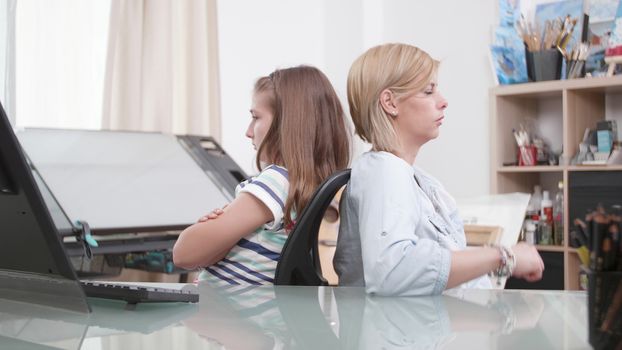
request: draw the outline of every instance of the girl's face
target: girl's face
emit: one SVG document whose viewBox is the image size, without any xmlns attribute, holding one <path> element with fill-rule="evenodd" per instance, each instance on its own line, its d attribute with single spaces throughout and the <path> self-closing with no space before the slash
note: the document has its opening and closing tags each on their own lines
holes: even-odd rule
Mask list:
<svg viewBox="0 0 622 350">
<path fill-rule="evenodd" d="M 263 141 L 271 125 L 274 115 L 268 103 L 270 97 L 267 92 L 260 92 L 253 95 L 251 110 L 250 111 L 252 118 L 246 132 L 246 136 L 251 139 L 254 149 L 257 150 Z"/>
<path fill-rule="evenodd" d="M 432 82 L 422 91 L 413 93 L 405 97 L 400 99 L 396 102 L 397 116 L 393 119 L 394 127 L 403 140 L 412 145 L 420 146 L 431 140 L 439 136 L 439 129 L 444 119 L 444 112 L 448 105 L 447 100 L 439 93 L 436 82 Z"/>
</svg>

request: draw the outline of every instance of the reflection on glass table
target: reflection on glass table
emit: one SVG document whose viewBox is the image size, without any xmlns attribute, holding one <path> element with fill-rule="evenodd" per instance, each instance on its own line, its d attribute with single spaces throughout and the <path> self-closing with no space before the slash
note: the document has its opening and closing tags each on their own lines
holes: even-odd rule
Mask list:
<svg viewBox="0 0 622 350">
<path fill-rule="evenodd" d="M 489 348 L 522 349 L 528 346 L 535 348 L 588 348 L 587 333 L 586 294 L 578 292 L 464 290 L 448 292 L 441 296 L 412 298 L 389 298 L 369 296 L 361 288 L 305 287 L 233 287 L 217 289 L 202 286 L 202 300 L 207 302 L 201 305 L 199 312 L 183 323 L 204 338 L 228 348 L 260 349 L 287 348 L 316 349 L 340 349 L 456 348 L 463 349 L 466 343 L 471 348 L 485 349 Z"/>
<path fill-rule="evenodd" d="M 456 290 L 451 290 L 438 297 L 392 298 L 369 296 L 360 288 L 333 287 L 239 286 L 216 288 L 200 283 L 201 298 L 199 305 L 177 304 L 140 304 L 135 311 L 124 310 L 124 304 L 113 301 L 89 299 L 94 311 L 88 316 L 20 303 L 0 300 L 0 348 L 14 348 L 26 344 L 68 349 L 100 349 L 105 350 L 135 348 L 164 349 L 178 348 L 189 349 L 371 349 L 462 349 L 466 348 L 495 349 L 589 348 L 587 341 L 586 294 L 582 292 L 552 291 Z"/>
</svg>

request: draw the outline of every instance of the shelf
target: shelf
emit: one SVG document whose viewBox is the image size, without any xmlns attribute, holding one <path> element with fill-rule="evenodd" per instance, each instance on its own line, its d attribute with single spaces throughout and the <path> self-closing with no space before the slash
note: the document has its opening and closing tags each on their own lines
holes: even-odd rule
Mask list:
<svg viewBox="0 0 622 350">
<path fill-rule="evenodd" d="M 587 78 L 566 80 L 559 80 L 519 84 L 500 86 L 491 89 L 491 93 L 497 96 L 512 96 L 516 97 L 525 96 L 523 97 L 536 96 L 540 97 L 561 95 L 562 90 L 590 91 L 611 92 L 622 92 L 622 76 L 615 76 L 613 77 Z"/>
<path fill-rule="evenodd" d="M 531 193 L 536 185 L 552 194 L 558 192 L 558 183 L 563 180 L 564 208 L 564 223 L 570 223 L 570 218 L 578 215 L 571 211 L 581 204 L 578 199 L 571 202 L 573 196 L 580 191 L 590 194 L 589 202 L 597 202 L 606 194 L 597 191 L 593 192 L 584 185 L 597 181 L 605 181 L 614 185 L 622 191 L 618 174 L 622 171 L 622 165 L 612 165 L 502 166 L 503 163 L 516 159 L 517 155 L 516 142 L 509 132 L 528 123 L 528 117 L 549 143 L 552 149 L 563 149 L 565 158 L 578 152 L 578 146 L 581 141 L 587 128 L 593 129 L 607 115 L 618 115 L 622 107 L 617 102 L 622 91 L 622 76 L 591 78 L 538 82 L 494 87 L 489 90 L 491 118 L 491 151 L 490 156 L 491 194 L 516 192 Z M 580 287 L 579 276 L 581 261 L 576 249 L 567 244 L 563 246 L 537 245 L 536 249 L 542 253 L 550 251 L 549 255 L 563 255 L 564 289 L 575 290 Z M 564 234 L 565 243 L 569 240 L 569 227 L 565 227 Z M 616 100 L 615 107 L 610 101 Z"/>
<path fill-rule="evenodd" d="M 572 166 L 502 166 L 497 168 L 497 172 L 502 173 L 520 173 L 543 172 L 560 172 L 566 170 L 575 172 L 586 171 L 622 171 L 622 165 L 574 165 Z"/>
<path fill-rule="evenodd" d="M 564 246 L 548 245 L 537 245 L 535 246 L 538 251 L 547 252 L 564 252 Z"/>
<path fill-rule="evenodd" d="M 568 171 L 622 171 L 622 165 L 576 165 L 572 166 L 567 166 Z"/>
<path fill-rule="evenodd" d="M 561 166 L 549 166 L 543 165 L 545 166 L 504 166 L 497 168 L 497 172 L 504 173 L 530 172 L 560 172 L 565 169 Z"/>
</svg>

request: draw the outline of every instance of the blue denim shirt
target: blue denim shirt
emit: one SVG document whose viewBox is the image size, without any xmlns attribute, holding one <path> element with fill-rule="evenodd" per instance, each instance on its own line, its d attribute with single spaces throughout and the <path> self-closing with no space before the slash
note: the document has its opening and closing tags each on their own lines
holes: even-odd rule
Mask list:
<svg viewBox="0 0 622 350">
<path fill-rule="evenodd" d="M 454 200 L 437 180 L 393 154 L 385 152 L 366 152 L 353 163 L 350 181 L 341 199 L 341 220 L 336 253 L 334 259 L 334 267 L 339 277 L 340 285 L 365 286 L 368 293 L 383 295 L 429 295 L 442 293 L 446 288 L 451 262 L 451 251 L 466 249 L 466 242 L 462 223 Z M 460 286 L 469 288 L 491 287 L 488 277 L 484 276 Z"/>
</svg>

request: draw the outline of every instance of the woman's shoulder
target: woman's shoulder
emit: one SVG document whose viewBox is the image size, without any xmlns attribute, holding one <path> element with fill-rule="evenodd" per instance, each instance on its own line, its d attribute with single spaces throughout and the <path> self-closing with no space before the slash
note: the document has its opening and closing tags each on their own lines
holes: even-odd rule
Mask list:
<svg viewBox="0 0 622 350">
<path fill-rule="evenodd" d="M 388 152 L 369 151 L 364 153 L 353 161 L 352 168 L 353 171 L 357 170 L 361 170 L 377 172 L 400 171 L 406 172 L 412 175 L 413 169 L 409 164 L 402 159 Z"/>
<path fill-rule="evenodd" d="M 375 182 L 384 182 L 389 181 L 394 182 L 400 179 L 411 181 L 413 173 L 412 167 L 402 159 L 388 152 L 381 152 L 371 151 L 363 154 L 352 163 L 352 170 L 351 177 L 352 181 Z"/>
</svg>

